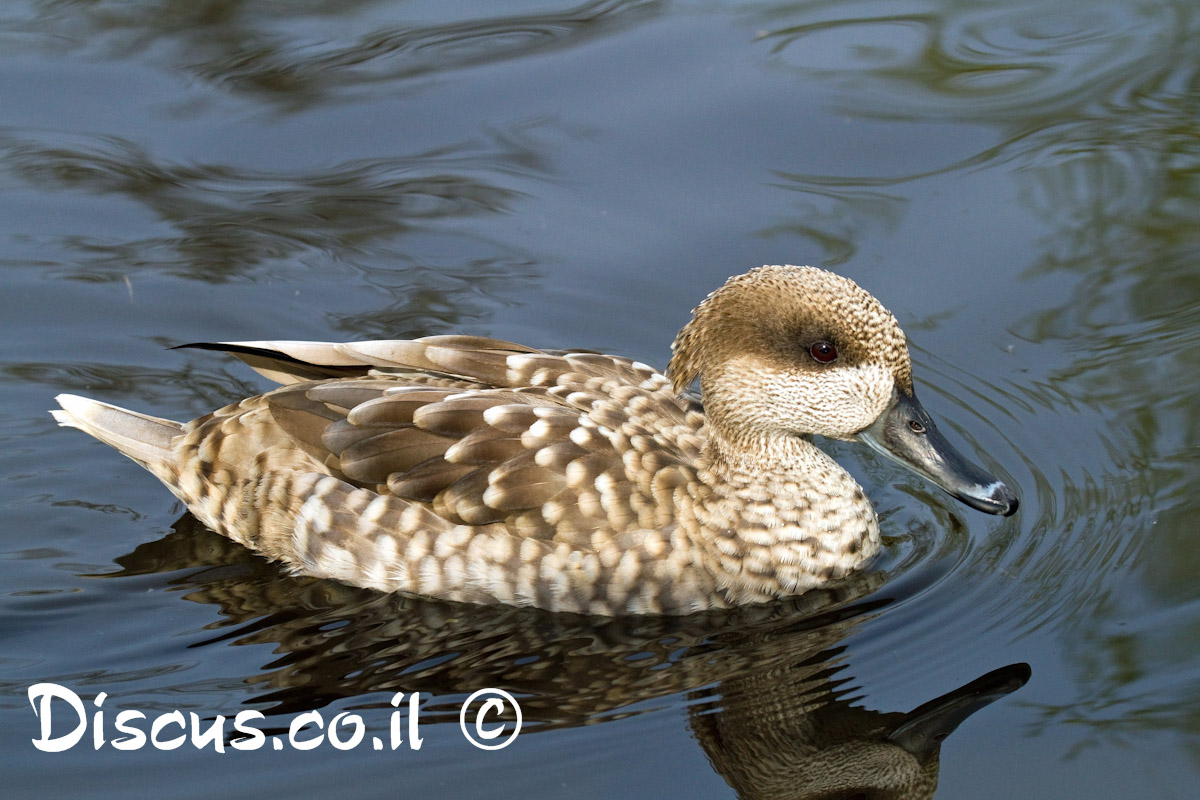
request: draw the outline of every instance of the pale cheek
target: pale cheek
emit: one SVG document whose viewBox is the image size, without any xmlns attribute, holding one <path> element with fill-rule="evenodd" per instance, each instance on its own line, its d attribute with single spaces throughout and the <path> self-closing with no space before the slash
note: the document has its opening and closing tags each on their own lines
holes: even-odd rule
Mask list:
<svg viewBox="0 0 1200 800">
<path fill-rule="evenodd" d="M 877 366 L 841 367 L 818 374 L 808 371 L 797 373 L 779 371 L 750 360 L 730 362 L 726 372 L 705 380 L 704 402 L 710 417 L 730 429 L 769 431 L 792 434 L 813 433 L 833 438 L 849 438 L 874 422 L 890 400 L 895 380 L 889 371 Z"/>
<path fill-rule="evenodd" d="M 886 408 L 891 399 L 895 386 L 895 381 L 890 372 L 880 366 L 870 366 L 846 370 L 848 381 L 846 405 L 855 410 L 848 433 L 855 433 L 874 422 Z"/>
<path fill-rule="evenodd" d="M 797 430 L 837 438 L 849 437 L 871 424 L 885 408 L 891 396 L 894 381 L 889 373 L 880 367 L 865 366 L 830 370 L 816 381 L 810 381 L 805 391 L 787 391 L 777 398 L 782 415 L 792 419 Z"/>
</svg>

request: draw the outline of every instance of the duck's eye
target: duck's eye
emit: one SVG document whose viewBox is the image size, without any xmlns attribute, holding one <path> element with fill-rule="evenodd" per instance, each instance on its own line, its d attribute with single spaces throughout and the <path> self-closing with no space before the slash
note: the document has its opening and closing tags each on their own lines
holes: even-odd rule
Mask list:
<svg viewBox="0 0 1200 800">
<path fill-rule="evenodd" d="M 836 348 L 832 343 L 822 340 L 810 345 L 809 352 L 813 359 L 822 364 L 829 363 L 835 360 L 838 354 Z"/>
</svg>

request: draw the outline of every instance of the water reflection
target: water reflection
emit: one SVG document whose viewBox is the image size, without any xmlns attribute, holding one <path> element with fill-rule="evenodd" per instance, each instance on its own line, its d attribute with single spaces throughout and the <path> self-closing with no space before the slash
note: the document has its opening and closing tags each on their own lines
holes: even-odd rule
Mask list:
<svg viewBox="0 0 1200 800">
<path fill-rule="evenodd" d="M 1020 128 L 1033 123 L 1038 129 L 1067 112 L 1078 111 L 1134 81 L 1168 71 L 1181 53 L 1191 52 L 1197 11 L 1190 2 L 1091 2 L 1083 6 L 1050 7 L 1026 0 L 991 3 L 940 0 L 915 9 L 903 3 L 881 8 L 878 3 L 834 1 L 755 5 L 747 16 L 774 65 L 839 91 L 837 103 L 845 113 L 881 118 L 970 120 Z"/>
<path fill-rule="evenodd" d="M 1025 684 L 1030 672 L 1025 664 L 1002 668 L 905 713 L 879 713 L 860 706 L 863 690 L 852 682 L 841 643 L 851 630 L 874 617 L 889 601 L 864 599 L 886 580 L 881 572 L 862 573 L 834 587 L 785 602 L 683 618 L 594 619 L 506 607 L 478 607 L 374 593 L 327 581 L 292 577 L 184 515 L 171 534 L 117 559 L 123 569 L 105 578 L 208 567 L 171 580 L 190 601 L 218 605 L 224 619 L 211 627 L 215 634 L 191 647 L 270 644 L 277 657 L 243 681 L 255 691 L 244 701 L 271 715 L 289 715 L 358 697 L 355 708 L 389 711 L 390 693 L 418 691 L 433 697 L 422 706 L 422 720 L 456 724 L 462 696 L 481 686 L 502 687 L 518 696 L 528 731 L 580 726 L 644 713 L 670 694 L 686 693 L 691 727 L 718 772 L 745 798 L 764 797 L 931 797 L 937 782 L 940 744 L 968 715 Z"/>
<path fill-rule="evenodd" d="M 422 335 L 452 329 L 483 313 L 480 301 L 502 295 L 542 274 L 531 256 L 512 246 L 463 231 L 442 232 L 446 226 L 474 216 L 504 214 L 523 193 L 512 184 L 549 177 L 553 168 L 523 125 L 479 139 L 406 156 L 358 160 L 304 172 L 272 172 L 219 165 L 192 165 L 164 162 L 130 141 L 112 137 L 57 137 L 34 140 L 0 132 L 0 163 L 5 171 L 40 192 L 61 191 L 122 198 L 147 209 L 169 234 L 124 239 L 68 233 L 55 243 L 65 253 L 61 265 L 42 265 L 45 271 L 79 281 L 125 281 L 146 271 L 210 283 L 350 273 L 355 283 L 386 298 L 384 307 L 331 315 L 333 327 L 359 338 Z M 433 263 L 424 252 L 452 234 L 455 244 L 444 249 L 458 256 L 452 264 Z"/>
<path fill-rule="evenodd" d="M 722 708 L 708 715 L 693 708 L 690 718 L 695 733 L 716 769 L 744 800 L 755 798 L 828 800 L 832 798 L 899 799 L 933 798 L 938 782 L 941 743 L 971 714 L 1022 687 L 1031 675 L 1028 664 L 1014 664 L 993 671 L 905 713 L 868 711 L 846 699 L 848 678 L 835 678 L 842 668 L 823 663 L 752 672 L 721 684 Z"/>
<path fill-rule="evenodd" d="M 792 204 L 795 215 L 757 232 L 759 236 L 770 237 L 783 235 L 794 236 L 811 241 L 825 252 L 820 266 L 831 267 L 847 262 L 856 255 L 861 242 L 869 236 L 892 232 L 904 214 L 908 202 L 902 196 L 871 188 L 870 181 L 776 171 L 774 185 L 800 195 L 802 199 Z"/>
<path fill-rule="evenodd" d="M 1038 186 L 1025 189 L 1042 213 L 1090 216 L 1097 201 L 1118 214 L 1151 209 L 1155 195 L 1192 189 L 1160 172 L 1165 160 L 1189 173 L 1196 159 L 1195 119 L 1200 15 L 1192 2 L 1091 2 L 1085 8 L 1054 8 L 1018 1 L 984 4 L 944 0 L 916 12 L 902 3 L 883 13 L 877 3 L 836 1 L 753 5 L 745 15 L 773 68 L 794 72 L 799 82 L 821 86 L 840 113 L 852 118 L 987 125 L 1000 135 L 993 146 L 962 154 L 950 147 L 941 160 L 886 174 L 814 174 L 781 164 L 775 173 L 784 188 L 806 195 L 794 217 L 763 232 L 791 231 L 826 249 L 826 266 L 845 262 L 874 229 L 893 227 L 905 204 L 902 191 L 882 189 L 953 172 L 1008 166 Z M 1045 175 L 1063 169 L 1103 171 L 1107 186 L 1082 186 L 1070 196 L 1062 195 L 1061 177 Z M 1176 240 L 1160 237 L 1155 249 L 1181 255 Z M 1054 252 L 1073 247 L 1074 239 L 1062 238 L 1047 246 Z M 1129 248 L 1115 235 L 1109 241 L 1118 251 Z M 1093 195 L 1092 188 L 1113 190 Z"/>
<path fill-rule="evenodd" d="M 1192 536 L 1200 477 L 1200 281 L 1200 194 L 1195 179 L 1200 167 L 1200 142 L 1195 123 L 1200 114 L 1200 50 L 1195 46 L 1198 24 L 1195 6 L 1170 5 L 1176 29 L 1160 31 L 1162 43 L 1095 98 L 1104 113 L 1045 128 L 1030 140 L 1041 155 L 1018 175 L 1025 205 L 1049 224 L 1041 258 L 1026 269 L 1031 282 L 1071 278 L 1069 301 L 1048 304 L 1022 321 L 1015 331 L 1029 342 L 1061 351 L 1066 357 L 1021 393 L 1032 402 L 1096 419 L 1097 439 L 1086 446 L 1062 447 L 1067 474 L 1045 490 L 1047 515 L 1057 517 L 1058 547 L 1038 547 L 1033 579 L 1054 586 L 1066 574 L 1089 576 L 1087 582 L 1071 579 L 1066 609 L 1037 608 L 1043 614 L 1068 612 L 1073 622 L 1065 633 L 1068 657 L 1079 680 L 1079 696 L 1065 706 L 1046 708 L 1044 721 L 1088 722 L 1089 732 L 1081 747 L 1106 739 L 1124 742 L 1129 732 L 1176 728 L 1200 744 L 1200 698 L 1194 680 L 1177 680 L 1189 672 L 1200 638 L 1197 634 L 1200 558 Z"/>
<path fill-rule="evenodd" d="M 661 0 L 595 0 L 562 10 L 450 21 L 442 18 L 426 24 L 400 18 L 377 0 L 318 0 L 267 5 L 239 0 L 116 2 L 66 2 L 40 3 L 34 18 L 24 21 L 22 44 L 58 50 L 99 49 L 105 57 L 126 58 L 170 51 L 168 70 L 174 73 L 189 73 L 224 90 L 275 104 L 291 113 L 378 85 L 391 88 L 427 76 L 573 47 L 596 37 L 616 32 L 658 13 Z M 316 22 L 324 28 L 327 37 L 300 41 L 279 32 L 281 23 L 302 24 Z M 366 21 L 364 30 L 355 30 L 354 19 Z"/>
<path fill-rule="evenodd" d="M 1070 594 L 1059 593 L 1060 608 L 1037 607 L 1037 615 L 1070 614 L 1066 651 L 1081 682 L 1078 702 L 1046 710 L 1046 721 L 1085 721 L 1089 724 L 1088 745 L 1112 738 L 1121 743 L 1130 731 L 1177 728 L 1200 747 L 1200 699 L 1194 680 L 1179 681 L 1169 676 L 1187 672 L 1200 642 L 1197 632 L 1200 561 L 1192 533 L 1199 507 L 1194 489 L 1200 478 L 1200 302 L 1200 196 L 1194 180 L 1200 165 L 1200 141 L 1193 124 L 1200 110 L 1195 93 L 1162 91 L 1162 83 L 1128 94 L 1136 102 L 1112 104 L 1105 120 L 1055 129 L 1048 150 L 1057 154 L 1020 175 L 1025 202 L 1051 224 L 1042 258 L 1026 270 L 1031 282 L 1071 278 L 1070 299 L 1029 314 L 1014 331 L 1028 342 L 1066 354 L 1063 360 L 1017 392 L 1030 402 L 1091 419 L 1098 435 L 1085 445 L 1063 446 L 1064 475 L 1041 489 L 1046 516 L 1068 548 L 1029 547 L 1037 566 L 1031 577 L 1044 585 L 1058 585 L 1064 574 L 1088 577 L 1070 580 Z M 1167 85 L 1200 82 L 1200 54 L 1194 51 L 1174 66 L 1176 73 L 1159 77 Z M 1130 624 L 1136 610 L 1158 610 Z"/>
<path fill-rule="evenodd" d="M 215 283 L 233 279 L 268 262 L 294 258 L 301 252 L 339 253 L 344 258 L 405 234 L 432 220 L 503 212 L 519 193 L 483 176 L 510 171 L 545 173 L 548 167 L 536 150 L 516 136 L 495 134 L 489 142 L 468 142 L 414 155 L 356 161 L 304 173 L 275 173 L 222 166 L 163 163 L 132 142 L 111 137 L 32 141 L 0 136 L 0 153 L 7 171 L 40 190 L 68 190 L 90 194 L 123 196 L 144 205 L 177 232 L 170 237 L 113 243 L 79 238 L 67 243 L 79 255 L 81 277 L 115 279 L 144 269 Z"/>
</svg>

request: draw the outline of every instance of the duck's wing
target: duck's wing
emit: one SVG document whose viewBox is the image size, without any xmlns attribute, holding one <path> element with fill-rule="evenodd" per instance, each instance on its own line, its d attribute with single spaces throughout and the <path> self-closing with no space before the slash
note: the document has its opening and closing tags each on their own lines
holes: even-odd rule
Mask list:
<svg viewBox="0 0 1200 800">
<path fill-rule="evenodd" d="M 336 343 L 308 341 L 284 341 L 203 342 L 180 345 L 172 349 L 197 349 L 218 351 L 232 354 L 269 379 L 284 385 L 305 381 L 361 376 L 377 371 L 405 373 L 426 373 L 430 379 L 447 378 L 465 386 L 502 385 L 489 380 L 501 377 L 497 373 L 507 356 L 517 354 L 537 354 L 543 352 L 516 343 L 486 337 L 443 335 L 410 340 L 384 340 Z"/>
<path fill-rule="evenodd" d="M 329 473 L 358 486 L 421 504 L 452 524 L 503 525 L 514 535 L 591 546 L 594 535 L 613 536 L 633 529 L 654 530 L 673 524 L 684 495 L 695 485 L 695 463 L 701 449 L 703 417 L 688 400 L 677 397 L 661 374 L 647 366 L 621 358 L 581 352 L 553 354 L 477 337 L 433 337 L 421 341 L 327 345 L 325 362 L 336 368 L 363 368 L 345 361 L 370 361 L 368 376 L 293 383 L 264 396 L 275 422 L 289 438 L 325 466 Z M 294 347 L 292 343 L 271 343 L 271 353 L 314 355 L 315 350 Z"/>
</svg>

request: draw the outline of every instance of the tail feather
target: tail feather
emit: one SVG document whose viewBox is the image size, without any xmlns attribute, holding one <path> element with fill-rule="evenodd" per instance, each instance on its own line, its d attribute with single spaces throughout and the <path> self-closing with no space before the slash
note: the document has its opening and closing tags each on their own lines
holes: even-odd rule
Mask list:
<svg viewBox="0 0 1200 800">
<path fill-rule="evenodd" d="M 182 425 L 176 422 L 146 415 L 87 398 L 69 394 L 61 394 L 55 397 L 62 409 L 50 412 L 61 426 L 78 428 L 112 447 L 148 469 L 167 464 L 174 459 L 170 441 L 182 433 Z"/>
</svg>

